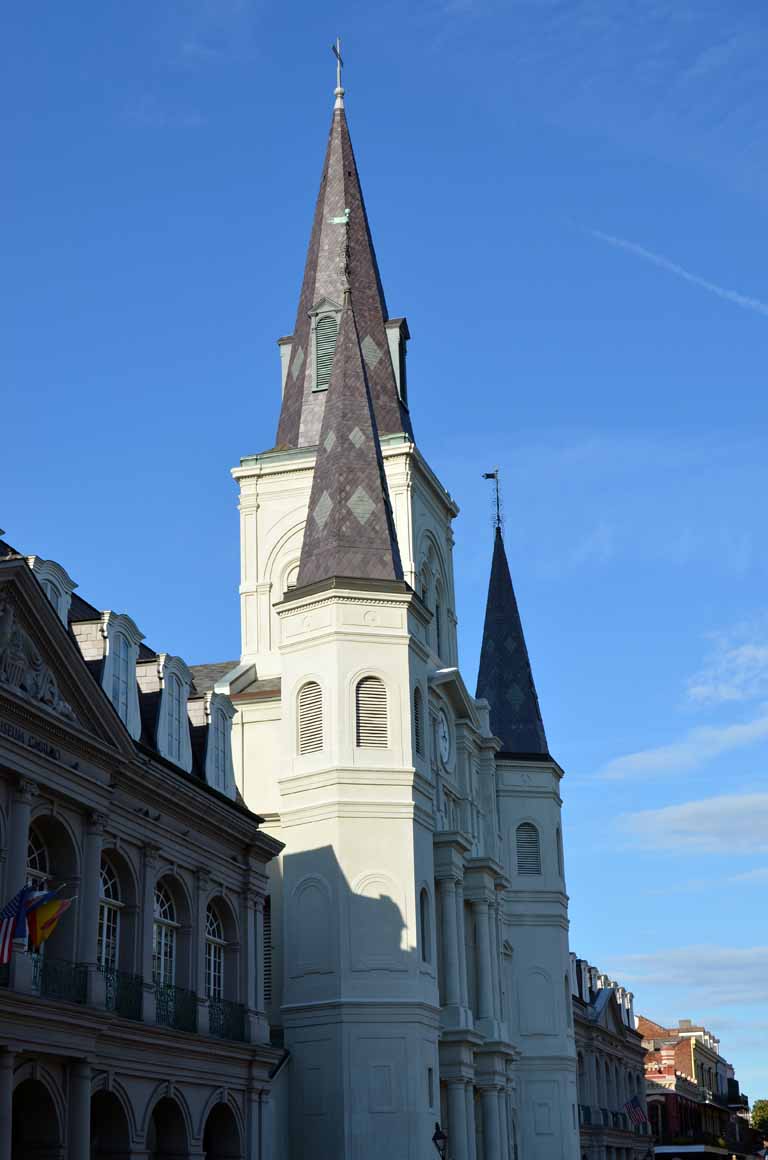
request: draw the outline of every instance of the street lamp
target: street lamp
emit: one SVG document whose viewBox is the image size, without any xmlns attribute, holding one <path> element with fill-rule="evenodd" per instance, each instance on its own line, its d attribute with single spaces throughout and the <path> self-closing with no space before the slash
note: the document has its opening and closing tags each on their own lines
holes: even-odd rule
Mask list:
<svg viewBox="0 0 768 1160">
<path fill-rule="evenodd" d="M 440 1125 L 437 1121 L 435 1124 L 435 1131 L 432 1138 L 432 1141 L 441 1159 L 445 1160 L 448 1140 L 448 1135 L 441 1129 Z"/>
</svg>

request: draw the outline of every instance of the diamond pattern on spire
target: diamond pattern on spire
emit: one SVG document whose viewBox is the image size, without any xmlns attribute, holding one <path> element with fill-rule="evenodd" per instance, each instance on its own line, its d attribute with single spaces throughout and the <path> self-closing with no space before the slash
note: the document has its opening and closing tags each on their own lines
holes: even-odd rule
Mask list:
<svg viewBox="0 0 768 1160">
<path fill-rule="evenodd" d="M 373 371 L 382 357 L 382 352 L 377 345 L 371 336 L 367 335 L 363 340 L 361 344 L 361 350 L 367 366 Z"/>
<path fill-rule="evenodd" d="M 330 515 L 333 506 L 333 502 L 327 491 L 324 491 L 317 503 L 314 510 L 313 517 L 319 529 L 323 529 Z"/>
<path fill-rule="evenodd" d="M 358 520 L 362 525 L 366 524 L 370 517 L 375 505 L 366 492 L 362 487 L 359 486 L 347 502 L 347 505 Z"/>
<path fill-rule="evenodd" d="M 355 447 L 359 448 L 365 440 L 365 437 L 359 427 L 355 427 L 349 434 L 349 438 Z"/>
<path fill-rule="evenodd" d="M 327 453 L 330 453 L 334 446 L 336 442 L 336 437 L 334 431 L 329 431 L 323 443 L 324 446 Z"/>
<path fill-rule="evenodd" d="M 295 382 L 303 366 L 305 359 L 303 348 L 300 345 L 293 360 L 291 372 L 293 380 Z"/>
</svg>

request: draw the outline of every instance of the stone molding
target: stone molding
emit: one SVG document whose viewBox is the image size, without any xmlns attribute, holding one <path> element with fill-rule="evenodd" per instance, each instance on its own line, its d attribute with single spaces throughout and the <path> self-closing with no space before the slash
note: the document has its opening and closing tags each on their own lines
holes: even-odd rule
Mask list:
<svg viewBox="0 0 768 1160">
<path fill-rule="evenodd" d="M 16 694 L 40 705 L 67 721 L 77 722 L 77 716 L 60 692 L 56 678 L 50 668 L 46 665 L 31 638 L 19 622 L 17 609 L 8 592 L 0 589 L 0 683 Z"/>
</svg>

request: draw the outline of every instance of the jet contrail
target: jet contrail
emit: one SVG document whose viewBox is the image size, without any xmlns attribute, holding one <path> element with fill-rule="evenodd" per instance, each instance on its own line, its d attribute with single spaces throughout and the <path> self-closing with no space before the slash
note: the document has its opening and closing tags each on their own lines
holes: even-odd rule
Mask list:
<svg viewBox="0 0 768 1160">
<path fill-rule="evenodd" d="M 743 308 L 751 310 L 768 317 L 768 303 L 720 286 L 694 274 L 663 256 L 655 253 L 640 245 L 595 229 L 589 229 L 588 233 L 597 239 L 636 255 L 681 278 Z"/>
</svg>

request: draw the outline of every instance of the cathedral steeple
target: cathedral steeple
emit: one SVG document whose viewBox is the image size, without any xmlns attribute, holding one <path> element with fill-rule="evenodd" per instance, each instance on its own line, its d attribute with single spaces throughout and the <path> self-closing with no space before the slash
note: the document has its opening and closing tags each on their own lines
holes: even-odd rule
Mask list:
<svg viewBox="0 0 768 1160">
<path fill-rule="evenodd" d="M 501 530 L 497 521 L 476 695 L 490 703 L 490 723 L 492 731 L 502 742 L 502 755 L 528 756 L 535 755 L 548 756 L 548 748 L 521 621 L 513 587 Z"/>
<path fill-rule="evenodd" d="M 376 580 L 402 580 L 402 569 L 386 483 L 377 428 L 350 293 L 345 291 L 341 320 L 320 434 L 297 581 L 299 587 L 336 577 Z"/>
<path fill-rule="evenodd" d="M 337 74 L 336 100 L 306 261 L 296 321 L 292 339 L 276 442 L 279 449 L 317 444 L 326 400 L 327 372 L 341 315 L 344 285 L 348 282 L 353 296 L 357 324 L 377 427 L 381 435 L 403 432 L 412 434 L 407 409 L 400 399 L 385 326 L 388 314 L 344 109 L 344 92 Z"/>
</svg>

